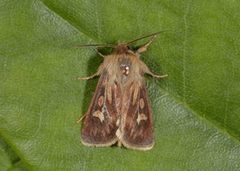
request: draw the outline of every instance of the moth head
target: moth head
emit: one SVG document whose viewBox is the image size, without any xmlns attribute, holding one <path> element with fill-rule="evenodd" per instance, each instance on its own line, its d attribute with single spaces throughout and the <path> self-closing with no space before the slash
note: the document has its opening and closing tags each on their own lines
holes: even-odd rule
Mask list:
<svg viewBox="0 0 240 171">
<path fill-rule="evenodd" d="M 112 51 L 118 54 L 125 54 L 129 52 L 132 52 L 129 47 L 131 45 L 140 40 L 151 37 L 152 39 L 156 37 L 159 34 L 166 31 L 167 30 L 162 30 L 164 31 L 161 31 L 154 33 L 144 36 L 141 37 L 133 40 L 126 43 L 118 43 L 117 45 L 111 44 L 94 44 L 80 45 L 76 47 L 94 47 L 95 49 L 102 48 L 107 48 L 105 47 L 111 48 L 114 50 Z M 141 53 L 141 49 L 140 51 L 136 51 Z M 148 44 L 150 44 L 149 42 Z M 151 43 L 151 40 L 150 41 Z"/>
<path fill-rule="evenodd" d="M 142 47 L 146 47 L 151 44 L 151 43 L 155 37 L 159 34 L 163 32 L 166 32 L 164 31 L 166 30 L 154 33 L 144 36 L 138 38 L 133 40 L 126 43 L 121 43 L 117 44 L 114 48 L 114 52 L 118 54 L 125 54 L 129 52 L 134 52 L 132 51 L 131 51 L 129 46 L 140 40 L 147 38 L 151 37 L 149 38 L 151 38 L 149 42 L 142 46 Z M 141 53 L 141 52 L 145 51 L 145 49 L 140 47 L 140 48 L 136 50 L 137 53 Z"/>
<path fill-rule="evenodd" d="M 121 43 L 117 44 L 114 48 L 114 52 L 118 54 L 124 54 L 128 52 L 129 48 L 127 44 L 125 43 Z"/>
</svg>

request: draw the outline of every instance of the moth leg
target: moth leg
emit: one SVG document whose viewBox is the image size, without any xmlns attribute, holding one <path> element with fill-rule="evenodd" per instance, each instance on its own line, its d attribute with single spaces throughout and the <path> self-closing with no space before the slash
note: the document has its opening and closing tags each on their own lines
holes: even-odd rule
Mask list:
<svg viewBox="0 0 240 171">
<path fill-rule="evenodd" d="M 77 119 L 76 123 L 78 124 L 85 118 L 86 114 L 85 112 L 85 114 L 78 119 Z"/>
<path fill-rule="evenodd" d="M 99 52 L 98 48 L 94 48 L 94 49 L 98 54 L 99 55 L 104 58 L 105 56 L 100 52 Z"/>
<path fill-rule="evenodd" d="M 137 50 L 136 52 L 140 54 L 141 53 L 145 52 L 150 44 L 153 42 L 157 35 L 156 35 L 152 36 L 152 38 L 148 41 L 150 42 L 148 42 L 144 45 L 138 49 Z"/>
<path fill-rule="evenodd" d="M 153 77 L 158 78 L 164 78 L 168 76 L 168 74 L 163 75 L 159 75 L 155 74 L 150 71 L 145 72 Z"/>
<path fill-rule="evenodd" d="M 81 80 L 88 80 L 93 78 L 99 75 L 99 73 L 97 72 L 92 75 L 87 77 L 79 77 L 76 79 Z"/>
</svg>

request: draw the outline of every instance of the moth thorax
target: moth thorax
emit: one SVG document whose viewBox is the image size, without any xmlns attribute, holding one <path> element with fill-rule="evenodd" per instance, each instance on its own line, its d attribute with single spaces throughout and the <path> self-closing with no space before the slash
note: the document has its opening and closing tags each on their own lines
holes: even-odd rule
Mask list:
<svg viewBox="0 0 240 171">
<path fill-rule="evenodd" d="M 122 75 L 127 76 L 129 75 L 132 63 L 132 62 L 129 58 L 128 56 L 121 56 L 121 59 L 120 57 L 118 61 L 119 63 L 120 71 Z"/>
<path fill-rule="evenodd" d="M 130 68 L 130 66 L 125 64 L 121 64 L 120 67 L 120 69 L 123 75 L 128 76 Z"/>
</svg>

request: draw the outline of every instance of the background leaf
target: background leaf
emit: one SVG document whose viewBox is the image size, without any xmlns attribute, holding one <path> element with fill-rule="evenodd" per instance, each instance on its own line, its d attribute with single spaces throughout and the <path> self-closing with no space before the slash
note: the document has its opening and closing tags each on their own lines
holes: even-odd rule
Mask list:
<svg viewBox="0 0 240 171">
<path fill-rule="evenodd" d="M 104 170 L 233 170 L 238 170 L 240 166 L 240 62 L 239 56 L 240 38 L 239 28 L 240 22 L 240 1 L 227 1 L 185 0 L 181 1 L 153 0 L 128 1 L 122 0 L 109 1 L 51 0 L 1 0 L 0 5 L 0 106 L 0 133 L 1 137 L 0 156 L 0 170 L 7 170 Z M 153 150 L 146 152 L 133 151 L 127 149 L 114 147 L 104 148 L 88 148 L 79 143 L 80 125 L 75 124 L 75 120 L 86 111 L 95 88 L 98 79 L 78 82 L 75 77 L 89 75 L 95 72 L 102 61 L 93 50 L 86 48 L 73 48 L 77 45 L 93 43 L 116 43 L 120 41 L 127 41 L 159 30 L 170 30 L 162 34 L 151 46 L 149 50 L 142 56 L 143 61 L 156 73 L 167 73 L 169 77 L 163 80 L 155 80 L 149 77 L 146 78 L 154 115 L 156 145 Z"/>
</svg>

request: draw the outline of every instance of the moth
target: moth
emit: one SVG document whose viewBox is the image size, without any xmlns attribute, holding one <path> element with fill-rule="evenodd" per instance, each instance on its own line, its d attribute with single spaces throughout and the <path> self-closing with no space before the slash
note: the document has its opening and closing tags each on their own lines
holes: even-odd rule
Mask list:
<svg viewBox="0 0 240 171">
<path fill-rule="evenodd" d="M 108 47 L 112 47 L 114 51 L 109 55 L 103 55 L 96 49 L 99 55 L 104 56 L 104 61 L 99 67 L 96 73 L 88 77 L 83 77 L 78 79 L 85 80 L 91 79 L 96 76 L 100 76 L 95 92 L 87 112 L 82 119 L 83 119 L 83 123 L 81 133 L 81 140 L 84 145 L 98 147 L 110 146 L 114 144 L 122 145 L 127 148 L 138 150 L 150 150 L 154 145 L 152 110 L 149 101 L 143 74 L 147 74 L 157 78 L 163 78 L 168 75 L 157 75 L 152 72 L 140 58 L 140 54 L 146 51 L 149 46 L 160 32 L 158 32 L 134 40 L 127 43 L 120 43 L 116 45 L 106 45 Z M 151 38 L 148 42 L 136 50 L 135 51 L 130 49 L 129 45 L 143 38 Z M 86 46 L 101 47 L 105 45 L 86 45 Z"/>
</svg>

